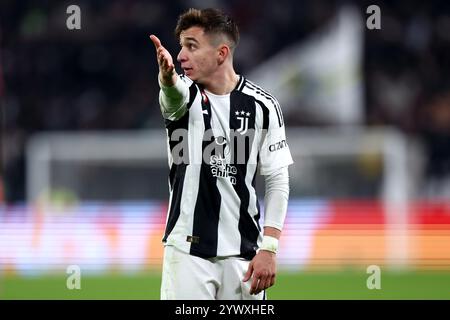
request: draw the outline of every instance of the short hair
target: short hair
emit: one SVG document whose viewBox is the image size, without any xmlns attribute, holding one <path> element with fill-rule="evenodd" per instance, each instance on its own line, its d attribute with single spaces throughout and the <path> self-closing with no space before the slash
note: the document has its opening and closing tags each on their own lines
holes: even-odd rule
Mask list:
<svg viewBox="0 0 450 320">
<path fill-rule="evenodd" d="M 232 18 L 221 11 L 217 9 L 209 8 L 200 10 L 198 9 L 190 8 L 179 16 L 175 31 L 175 35 L 179 40 L 181 32 L 195 26 L 203 28 L 205 34 L 223 34 L 230 40 L 232 51 L 236 47 L 239 41 L 239 31 L 237 25 Z"/>
</svg>

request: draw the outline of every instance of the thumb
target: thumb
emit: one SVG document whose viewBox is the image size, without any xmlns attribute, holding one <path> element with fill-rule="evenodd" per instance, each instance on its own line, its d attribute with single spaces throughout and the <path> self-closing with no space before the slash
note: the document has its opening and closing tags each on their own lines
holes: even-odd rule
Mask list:
<svg viewBox="0 0 450 320">
<path fill-rule="evenodd" d="M 152 34 L 151 36 L 150 34 L 150 38 L 155 46 L 156 50 L 157 49 L 161 46 L 161 42 L 160 42 L 159 38 Z"/>
<path fill-rule="evenodd" d="M 252 261 L 249 265 L 248 269 L 243 279 L 243 282 L 245 282 L 249 280 L 253 272 L 253 264 Z"/>
</svg>

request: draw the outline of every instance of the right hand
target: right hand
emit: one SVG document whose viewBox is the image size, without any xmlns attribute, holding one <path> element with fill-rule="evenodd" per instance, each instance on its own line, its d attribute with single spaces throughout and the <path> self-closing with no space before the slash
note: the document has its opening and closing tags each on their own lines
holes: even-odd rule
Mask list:
<svg viewBox="0 0 450 320">
<path fill-rule="evenodd" d="M 176 75 L 175 68 L 172 57 L 168 50 L 163 47 L 159 38 L 154 35 L 150 35 L 150 38 L 155 46 L 157 54 L 157 58 L 161 80 L 162 83 L 167 86 L 171 86 L 175 84 Z"/>
</svg>

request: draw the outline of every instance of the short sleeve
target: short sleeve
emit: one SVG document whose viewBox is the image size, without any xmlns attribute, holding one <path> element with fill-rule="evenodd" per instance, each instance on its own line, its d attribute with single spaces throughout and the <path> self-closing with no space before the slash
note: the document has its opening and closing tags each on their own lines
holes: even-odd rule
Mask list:
<svg viewBox="0 0 450 320">
<path fill-rule="evenodd" d="M 267 130 L 263 130 L 260 147 L 259 158 L 259 171 L 261 175 L 267 175 L 278 169 L 291 165 L 293 161 L 287 141 L 285 130 L 284 122 L 280 107 L 278 103 L 275 99 L 272 99 L 267 105 L 269 111 L 268 118 L 269 122 Z"/>
</svg>

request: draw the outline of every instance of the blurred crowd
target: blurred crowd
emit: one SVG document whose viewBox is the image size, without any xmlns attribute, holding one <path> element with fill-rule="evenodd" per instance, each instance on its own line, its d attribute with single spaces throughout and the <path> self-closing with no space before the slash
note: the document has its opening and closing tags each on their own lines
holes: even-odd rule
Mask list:
<svg viewBox="0 0 450 320">
<path fill-rule="evenodd" d="M 47 131 L 101 130 L 163 128 L 157 100 L 158 90 L 154 47 L 148 37 L 151 32 L 158 35 L 168 49 L 176 56 L 179 46 L 173 32 L 178 15 L 188 7 L 220 7 L 233 16 L 240 26 L 241 40 L 235 59 L 236 70 L 244 75 L 261 62 L 293 43 L 302 41 L 332 18 L 338 7 L 351 1 L 243 1 L 233 0 L 199 1 L 89 0 L 61 1 L 1 0 L 0 5 L 0 73 L 1 123 L 1 164 L 0 179 L 4 181 L 4 193 L 7 201 L 22 201 L 25 196 L 25 158 L 24 149 L 27 139 L 36 132 Z M 427 175 L 437 188 L 450 178 L 450 14 L 450 3 L 444 0 L 427 2 L 415 1 L 379 1 L 355 4 L 366 17 L 366 7 L 371 4 L 379 4 L 382 13 L 381 30 L 366 30 L 364 54 L 365 112 L 365 125 L 392 125 L 423 142 L 427 152 Z M 81 30 L 69 31 L 66 26 L 66 8 L 71 4 L 77 4 L 81 9 Z"/>
</svg>

